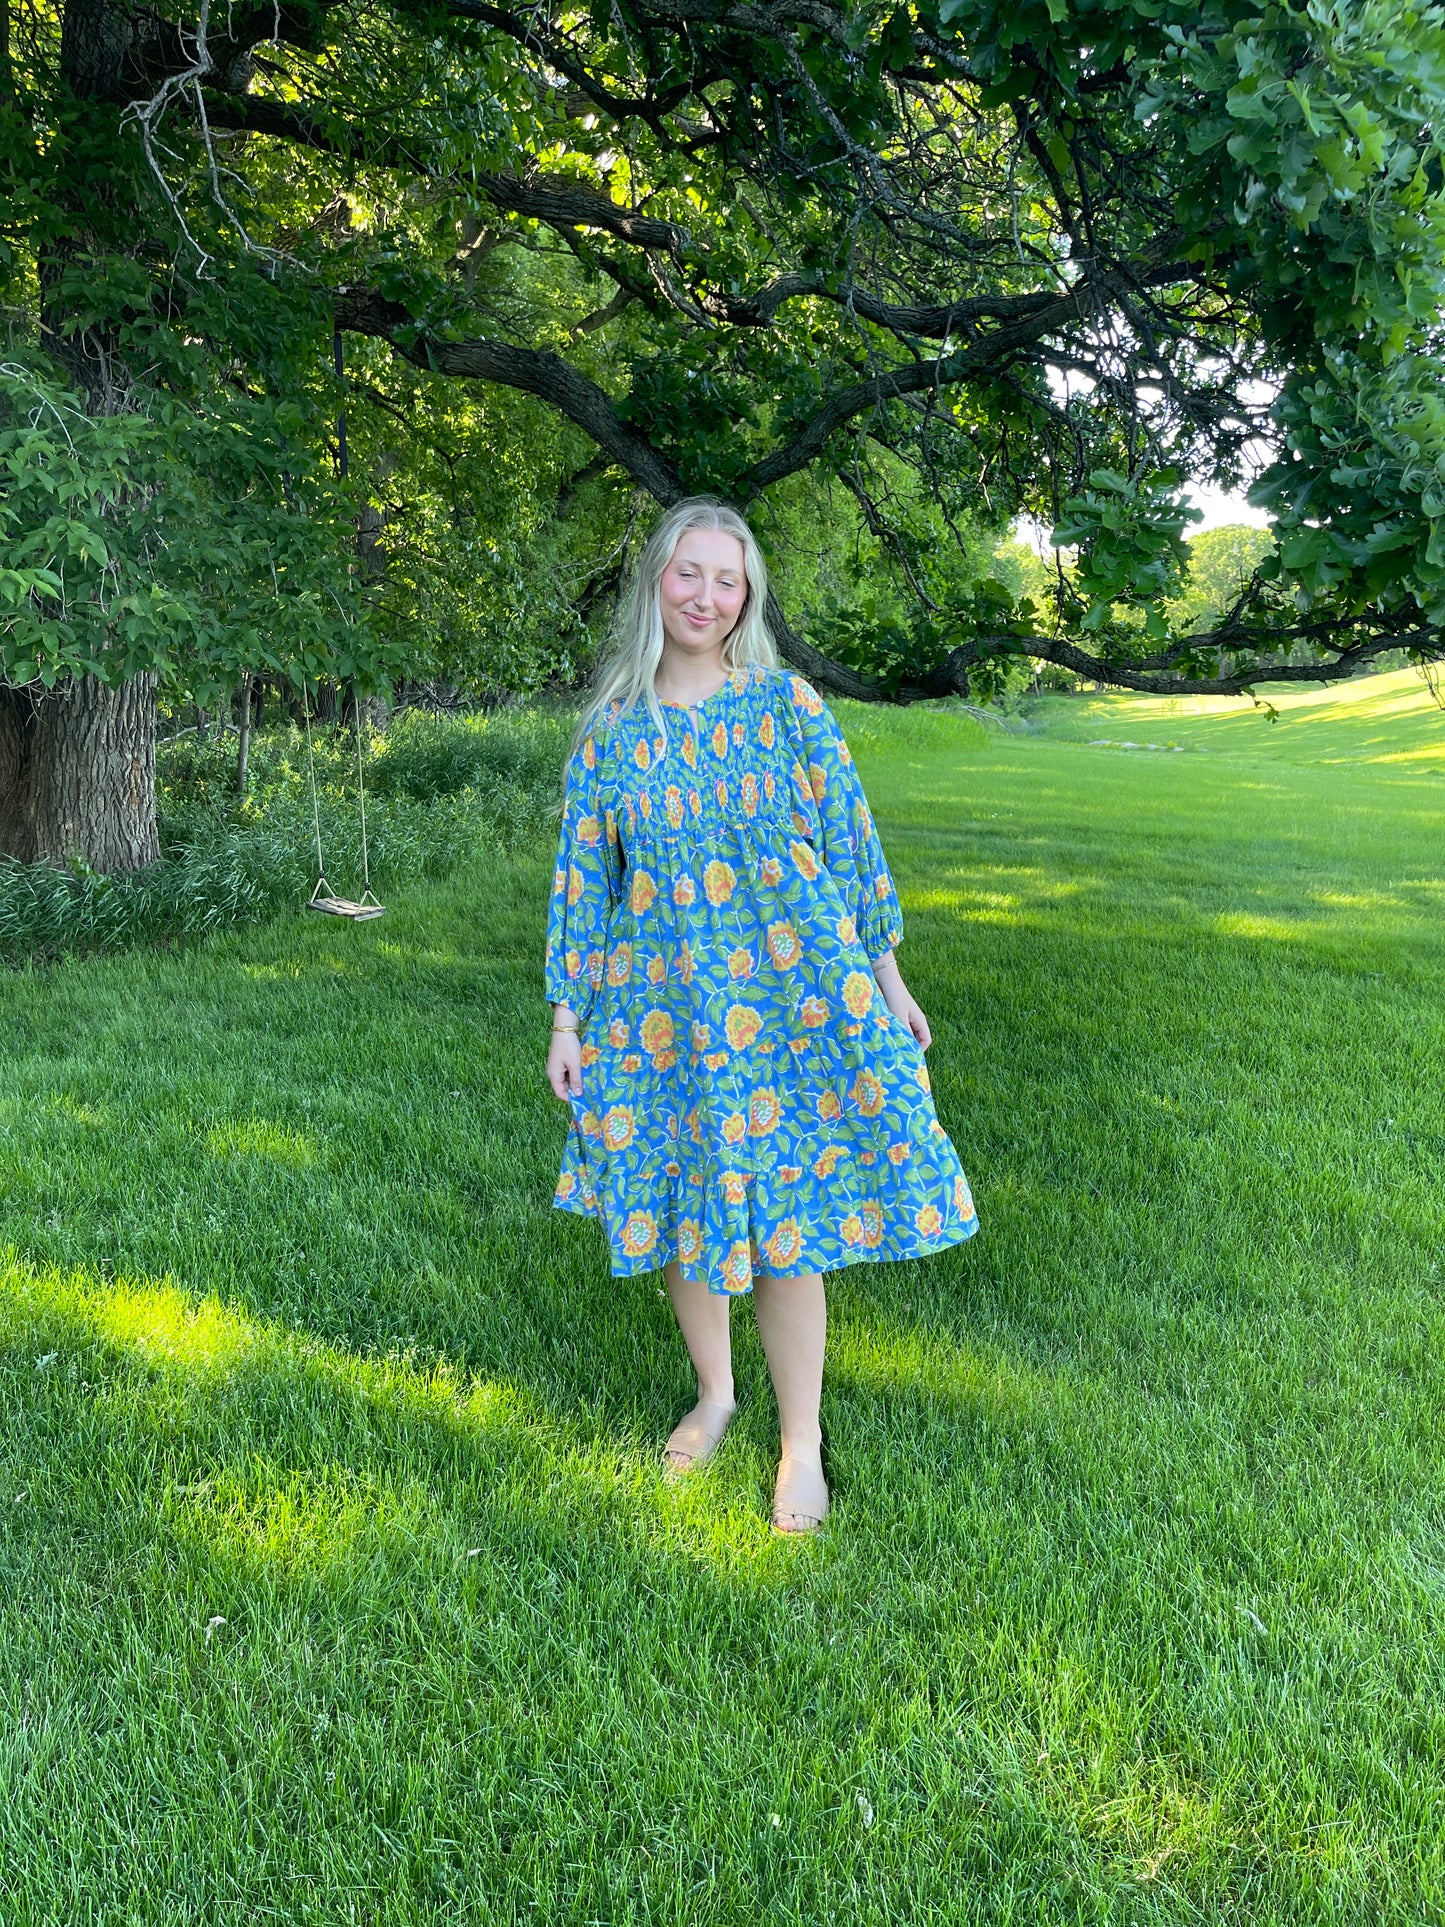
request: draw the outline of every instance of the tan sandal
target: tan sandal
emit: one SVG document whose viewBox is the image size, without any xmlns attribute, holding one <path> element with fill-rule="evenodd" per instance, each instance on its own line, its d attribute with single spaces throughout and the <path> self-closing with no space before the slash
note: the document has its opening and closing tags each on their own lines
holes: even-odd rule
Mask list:
<svg viewBox="0 0 1445 1927">
<path fill-rule="evenodd" d="M 828 1518 L 830 1507 L 829 1491 L 820 1460 L 799 1460 L 785 1455 L 780 1463 L 775 1489 L 772 1517 L 772 1530 L 785 1535 L 802 1535 L 818 1531 Z"/>
<path fill-rule="evenodd" d="M 663 1450 L 664 1469 L 672 1478 L 681 1477 L 703 1464 L 715 1453 L 727 1431 L 735 1411 L 736 1406 L 701 1402 L 674 1429 Z"/>
</svg>

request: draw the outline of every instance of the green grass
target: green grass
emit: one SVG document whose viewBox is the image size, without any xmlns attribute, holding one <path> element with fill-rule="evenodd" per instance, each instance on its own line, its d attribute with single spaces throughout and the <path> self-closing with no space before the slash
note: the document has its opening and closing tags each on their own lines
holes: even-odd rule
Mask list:
<svg viewBox="0 0 1445 1927">
<path fill-rule="evenodd" d="M 1445 1918 L 1445 936 L 1445 720 L 1406 676 L 1258 713 L 1061 698 L 1026 736 L 890 717 L 860 754 L 909 913 L 903 965 L 934 1023 L 934 1087 L 980 1197 L 982 1237 L 931 1263 L 836 1276 L 825 1411 L 837 1512 L 823 1543 L 787 1544 L 766 1532 L 773 1421 L 749 1311 L 735 1313 L 744 1409 L 714 1468 L 673 1491 L 654 1465 L 689 1389 L 682 1349 L 652 1280 L 611 1281 L 595 1226 L 548 1211 L 563 1124 L 541 1081 L 540 926 L 551 852 L 488 856 L 446 885 L 411 885 L 368 927 L 298 917 L 168 956 L 145 953 L 0 977 L 0 1242 L 0 1761 L 0 1918 L 26 1923 L 219 1922 L 1404 1922 Z M 1180 741 L 1182 753 L 1089 746 L 1098 741 Z"/>
</svg>

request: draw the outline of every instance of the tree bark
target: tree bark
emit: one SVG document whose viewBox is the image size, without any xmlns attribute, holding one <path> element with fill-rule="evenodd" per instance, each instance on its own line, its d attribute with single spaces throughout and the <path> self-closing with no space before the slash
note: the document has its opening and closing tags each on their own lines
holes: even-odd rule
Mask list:
<svg viewBox="0 0 1445 1927">
<path fill-rule="evenodd" d="M 90 677 L 71 678 L 46 693 L 0 687 L 0 856 L 63 866 L 78 862 L 103 873 L 129 873 L 159 857 L 155 796 L 156 676 L 148 673 L 111 688 Z"/>
</svg>

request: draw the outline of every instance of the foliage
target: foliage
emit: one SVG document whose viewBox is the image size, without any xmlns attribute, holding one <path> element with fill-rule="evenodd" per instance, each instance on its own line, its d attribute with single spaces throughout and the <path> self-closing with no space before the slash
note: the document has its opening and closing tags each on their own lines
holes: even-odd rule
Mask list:
<svg viewBox="0 0 1445 1927">
<path fill-rule="evenodd" d="M 251 789 L 243 803 L 233 795 L 234 754 L 223 740 L 188 737 L 161 748 L 158 789 L 162 861 L 128 877 L 0 862 L 0 962 L 121 948 L 132 943 L 189 939 L 265 918 L 303 903 L 316 879 L 313 825 L 304 737 L 288 728 L 257 735 L 251 752 Z M 450 874 L 484 847 L 505 848 L 552 825 L 571 717 L 543 712 L 467 721 L 412 712 L 385 736 L 366 739 L 367 841 L 371 877 L 382 887 Z M 344 734 L 317 731 L 314 742 L 323 851 L 333 887 L 361 889 L 362 856 L 353 743 Z"/>
<path fill-rule="evenodd" d="M 1229 524 L 1197 532 L 1188 538 L 1186 575 L 1179 593 L 1171 601 L 1170 614 L 1174 623 L 1184 630 L 1215 627 L 1246 591 L 1254 575 L 1275 545 L 1271 532 L 1249 524 Z"/>
</svg>

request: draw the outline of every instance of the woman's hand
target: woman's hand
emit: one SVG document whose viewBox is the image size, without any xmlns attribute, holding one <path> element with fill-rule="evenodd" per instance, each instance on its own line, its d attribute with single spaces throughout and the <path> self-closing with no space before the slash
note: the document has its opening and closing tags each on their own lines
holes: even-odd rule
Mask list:
<svg viewBox="0 0 1445 1927">
<path fill-rule="evenodd" d="M 575 1014 L 562 1005 L 554 1007 L 553 1020 L 554 1025 L 547 1061 L 547 1076 L 554 1094 L 561 1102 L 568 1103 L 572 1097 L 580 1096 L 582 1089 L 582 1063 L 580 1037 Z"/>
<path fill-rule="evenodd" d="M 890 1011 L 906 1025 L 925 1053 L 931 1045 L 931 1029 L 923 1012 L 909 991 L 898 969 L 894 953 L 890 951 L 872 963 L 875 980 Z"/>
</svg>

